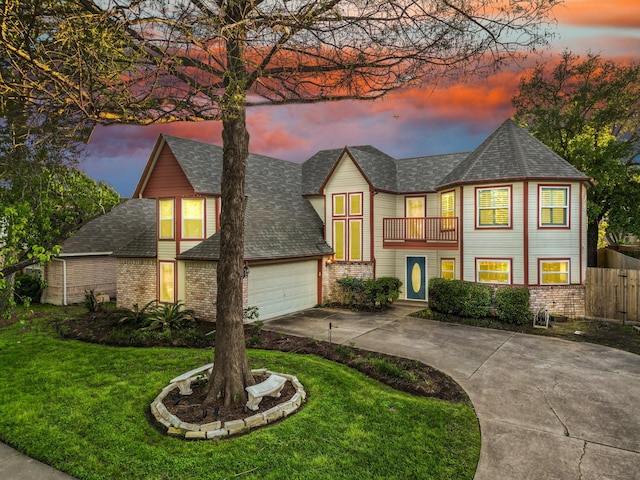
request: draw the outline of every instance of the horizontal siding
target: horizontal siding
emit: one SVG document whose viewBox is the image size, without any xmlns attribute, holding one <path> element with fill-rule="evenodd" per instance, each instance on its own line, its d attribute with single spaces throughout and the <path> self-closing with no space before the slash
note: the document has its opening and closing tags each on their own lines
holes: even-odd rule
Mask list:
<svg viewBox="0 0 640 480">
<path fill-rule="evenodd" d="M 540 182 L 531 182 L 529 186 L 529 203 L 530 207 L 529 226 L 529 283 L 535 285 L 539 283 L 539 259 L 569 259 L 571 267 L 571 283 L 580 283 L 582 277 L 581 272 L 582 267 L 580 254 L 581 250 L 580 238 L 580 232 L 583 227 L 584 218 L 580 212 L 582 189 L 579 183 L 570 184 L 570 229 L 554 229 L 538 228 L 539 218 L 539 203 L 538 194 Z M 548 186 L 549 182 L 542 182 L 543 185 Z M 562 182 L 561 186 L 568 185 Z"/>
<path fill-rule="evenodd" d="M 476 229 L 475 200 L 476 191 L 474 186 L 464 186 L 464 200 L 463 231 L 464 247 L 464 280 L 475 281 L 475 258 L 503 258 L 512 260 L 512 283 L 524 284 L 524 257 L 523 210 L 524 206 L 523 191 L 523 183 L 511 184 L 495 184 L 495 186 L 510 185 L 512 190 L 511 217 L 511 229 Z"/>
<path fill-rule="evenodd" d="M 176 256 L 176 241 L 158 241 L 157 244 L 157 256 L 159 260 L 174 260 Z"/>
<path fill-rule="evenodd" d="M 308 197 L 308 199 L 314 209 L 320 218 L 322 219 L 323 223 L 326 223 L 325 216 L 325 197 L 319 196 L 313 197 Z"/>
<path fill-rule="evenodd" d="M 165 144 L 159 152 L 142 193 L 143 198 L 174 197 L 174 196 L 193 195 L 194 190 L 177 161 L 175 157 L 167 145 Z"/>
<path fill-rule="evenodd" d="M 205 214 L 206 216 L 206 233 L 205 237 L 207 238 L 211 236 L 216 233 L 218 229 L 217 222 L 217 214 L 216 197 L 207 197 L 206 200 Z"/>
<path fill-rule="evenodd" d="M 346 193 L 362 193 L 363 210 L 362 223 L 362 234 L 363 238 L 362 249 L 362 261 L 370 261 L 370 222 L 369 218 L 370 210 L 370 201 L 369 186 L 367 182 L 353 162 L 347 155 L 343 155 L 338 164 L 333 174 L 327 183 L 324 191 L 327 204 L 326 235 L 327 242 L 333 247 L 332 203 L 333 201 L 333 194 Z"/>
<path fill-rule="evenodd" d="M 382 248 L 383 242 L 383 218 L 394 217 L 396 205 L 396 196 L 391 194 L 379 193 L 373 197 L 374 205 L 374 253 L 376 264 L 376 277 L 392 276 L 396 276 L 396 251 Z"/>
</svg>

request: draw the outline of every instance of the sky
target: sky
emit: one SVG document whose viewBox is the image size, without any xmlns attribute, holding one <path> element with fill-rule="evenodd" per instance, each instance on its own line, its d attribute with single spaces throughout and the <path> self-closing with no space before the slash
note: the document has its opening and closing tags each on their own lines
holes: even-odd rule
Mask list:
<svg viewBox="0 0 640 480">
<path fill-rule="evenodd" d="M 510 100 L 518 91 L 519 80 L 526 71 L 526 65 L 512 66 L 486 78 L 435 88 L 427 86 L 394 92 L 381 100 L 333 102 L 310 105 L 270 106 L 249 108 L 247 116 L 251 152 L 296 162 L 303 162 L 320 150 L 359 145 L 371 145 L 396 158 L 407 158 L 419 156 L 471 151 L 505 120 L 514 115 Z M 530 61 L 552 62 L 555 56 L 566 50 L 584 57 L 588 52 L 600 54 L 605 59 L 640 62 L 640 0 L 566 0 L 554 10 L 557 21 L 550 49 L 541 56 L 530 56 Z M 125 199 L 132 195 L 159 134 L 164 133 L 221 145 L 221 124 L 217 122 L 177 123 L 142 127 L 128 125 L 98 126 L 91 137 L 81 168 L 92 178 L 109 183 Z"/>
</svg>

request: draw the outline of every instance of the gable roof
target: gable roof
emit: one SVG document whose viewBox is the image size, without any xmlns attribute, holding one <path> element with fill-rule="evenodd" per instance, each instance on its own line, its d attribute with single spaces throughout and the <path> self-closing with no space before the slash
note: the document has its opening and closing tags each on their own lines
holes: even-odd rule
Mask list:
<svg viewBox="0 0 640 480">
<path fill-rule="evenodd" d="M 245 193 L 247 200 L 245 216 L 245 259 L 250 260 L 317 256 L 334 253 L 324 240 L 323 223 L 307 199 L 301 195 L 302 175 L 302 165 L 287 161 L 254 154 L 248 156 L 245 184 Z M 163 134 L 164 139 L 196 192 L 203 194 L 219 194 L 221 189 L 222 147 Z M 178 255 L 177 259 L 208 260 L 218 260 L 220 235 L 217 233 L 191 249 Z M 155 252 L 155 236 L 141 234 L 138 239 L 117 252 L 117 256 L 150 256 L 151 251 Z"/>
<path fill-rule="evenodd" d="M 589 181 L 589 177 L 582 173 L 509 118 L 500 126 L 477 148 L 471 152 L 419 157 L 397 160 L 370 146 L 346 147 L 342 149 L 326 150 L 318 152 L 303 164 L 303 195 L 318 195 L 331 175 L 343 153 L 349 154 L 373 189 L 397 193 L 433 192 L 460 184 L 531 179 L 542 179 L 572 181 Z"/>
<path fill-rule="evenodd" d="M 116 206 L 109 212 L 94 219 L 83 226 L 72 236 L 64 242 L 60 256 L 99 255 L 105 255 L 110 254 L 125 245 L 138 235 L 140 231 L 155 225 L 155 201 L 150 199 L 130 199 Z"/>
<path fill-rule="evenodd" d="M 519 126 L 512 120 L 508 119 L 493 132 L 485 141 L 454 168 L 440 183 L 439 188 L 461 184 L 497 181 L 532 179 L 542 179 L 574 181 L 589 181 L 588 177 L 546 146 L 523 128 Z"/>
</svg>

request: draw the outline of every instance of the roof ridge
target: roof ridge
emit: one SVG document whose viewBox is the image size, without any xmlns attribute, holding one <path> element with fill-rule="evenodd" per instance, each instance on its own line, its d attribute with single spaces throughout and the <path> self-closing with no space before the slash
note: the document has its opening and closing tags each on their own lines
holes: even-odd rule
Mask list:
<svg viewBox="0 0 640 480">
<path fill-rule="evenodd" d="M 531 173 L 530 165 L 525 161 L 525 157 L 522 143 L 519 136 L 520 132 L 519 130 L 525 130 L 521 127 L 511 119 L 508 119 L 505 124 L 509 125 L 509 137 L 511 142 L 514 147 L 516 155 L 516 160 L 519 164 L 525 176 L 529 177 Z"/>
</svg>

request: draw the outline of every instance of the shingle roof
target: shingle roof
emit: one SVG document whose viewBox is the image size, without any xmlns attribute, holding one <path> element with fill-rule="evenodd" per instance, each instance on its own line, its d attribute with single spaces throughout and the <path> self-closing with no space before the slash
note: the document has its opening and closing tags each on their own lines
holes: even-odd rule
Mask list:
<svg viewBox="0 0 640 480">
<path fill-rule="evenodd" d="M 166 143 L 170 148 L 196 193 L 220 193 L 220 189 L 222 172 L 222 156 L 223 152 L 222 148 L 214 145 L 173 136 L 165 134 L 162 135 Z"/>
<path fill-rule="evenodd" d="M 321 150 L 302 164 L 302 195 L 314 195 L 318 194 L 337 161 L 341 156 L 343 152 L 347 152 L 354 160 L 371 185 L 378 190 L 391 191 L 396 191 L 396 161 L 390 156 L 372 146 L 349 146 L 341 149 Z"/>
<path fill-rule="evenodd" d="M 398 160 L 397 165 L 398 178 L 397 183 L 398 184 L 397 191 L 400 193 L 427 192 L 434 191 L 443 179 L 458 165 L 467 157 L 468 153 L 456 153 L 434 156 L 420 157 Z"/>
<path fill-rule="evenodd" d="M 150 199 L 130 199 L 116 206 L 109 212 L 89 222 L 82 227 L 71 237 L 64 242 L 61 252 L 61 256 L 101 254 L 109 254 L 119 249 L 140 233 L 140 231 L 155 225 L 155 201 Z"/>
<path fill-rule="evenodd" d="M 332 253 L 332 249 L 325 242 L 323 236 L 323 223 L 307 199 L 301 195 L 302 175 L 302 165 L 282 160 L 252 154 L 248 157 L 245 186 L 247 201 L 245 216 L 245 259 L 250 260 L 317 256 Z M 188 251 L 181 254 L 176 258 L 185 259 L 216 260 L 219 256 L 219 234 L 216 234 Z M 188 164 L 191 160 L 182 157 L 181 164 Z M 204 169 L 199 175 L 204 176 L 208 173 Z M 211 146 L 221 152 L 221 147 Z"/>
<path fill-rule="evenodd" d="M 580 181 L 587 181 L 588 177 L 571 165 L 524 129 L 516 124 L 513 120 L 508 119 L 489 136 L 477 149 L 472 152 L 449 173 L 440 183 L 439 188 L 457 184 L 524 179 L 560 179 Z"/>
<path fill-rule="evenodd" d="M 527 179 L 559 179 L 577 181 L 589 181 L 588 177 L 571 165 L 524 129 L 509 118 L 499 127 L 476 149 L 469 153 L 458 153 L 396 160 L 371 146 L 362 146 L 320 151 L 303 164 L 303 195 L 317 195 L 344 151 L 349 153 L 374 189 L 398 193 L 431 192 L 458 184 Z"/>
</svg>

